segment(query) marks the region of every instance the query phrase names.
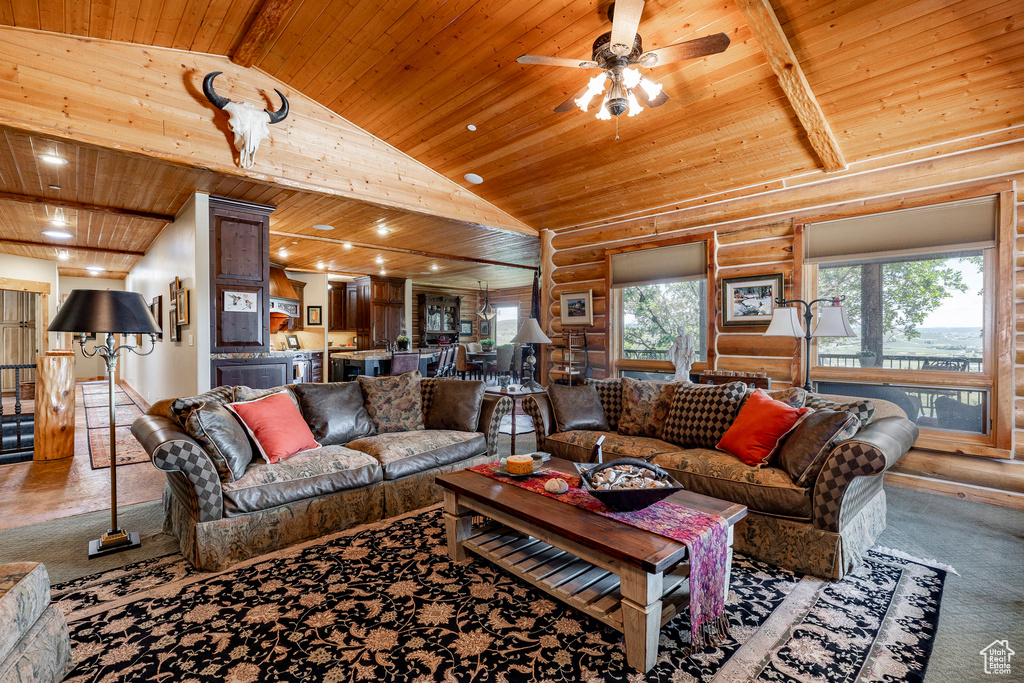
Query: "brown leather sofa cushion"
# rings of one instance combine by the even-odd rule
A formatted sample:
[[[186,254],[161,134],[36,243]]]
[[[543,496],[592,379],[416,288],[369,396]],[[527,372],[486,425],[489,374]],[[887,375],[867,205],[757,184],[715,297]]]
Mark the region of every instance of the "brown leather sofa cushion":
[[[785,472],[773,467],[751,468],[733,455],[703,448],[693,448],[685,450],[656,455],[650,461],[665,469],[689,490],[713,497],[746,505],[751,511],[808,522],[811,517],[811,496],[808,488],[796,486]]]
[[[599,394],[595,387],[587,384],[570,386],[555,384],[550,384],[547,391],[555,419],[557,432],[565,432],[571,430],[588,430],[609,431],[610,427],[606,418]]]
[[[382,467],[385,480],[393,480],[452,463],[485,453],[487,449],[486,439],[482,433],[451,430],[422,430],[407,432],[392,432],[364,438],[348,443],[346,447],[366,453],[378,461]]]
[[[425,419],[425,427],[429,430],[455,430],[469,432],[476,432],[486,385],[481,381],[469,381],[445,378],[437,380],[434,385],[429,407]]]
[[[220,386],[197,396],[173,399],[170,403],[168,409],[172,420],[178,423],[183,429],[188,415],[194,409],[208,405],[224,405],[235,400],[235,394],[234,387],[228,386]]]
[[[626,457],[639,458],[648,460],[658,454],[678,451],[679,447],[656,438],[630,436],[608,431],[574,430],[550,435],[544,442],[544,449],[555,457],[578,462],[590,462],[593,447],[599,437],[606,436],[602,446],[602,452],[605,460]]]
[[[243,476],[253,457],[253,451],[248,434],[233,414],[222,404],[212,401],[207,401],[200,407],[193,407],[184,417],[184,429],[210,456],[222,482],[231,482]]]
[[[374,425],[365,408],[362,390],[358,381],[321,384],[305,383],[294,385],[292,388],[299,402],[300,410],[317,442],[325,446],[341,444],[374,434]]]
[[[852,413],[843,411],[819,410],[806,416],[794,429],[779,447],[775,457],[775,465],[785,471],[796,485],[805,487],[814,484],[828,454],[837,441],[852,438],[860,427],[858,417]]]
[[[382,480],[382,471],[378,462],[369,455],[341,446],[329,446],[302,452],[273,465],[260,461],[250,466],[242,478],[223,485],[224,514],[229,517],[268,509],[293,502],[377,483]]]

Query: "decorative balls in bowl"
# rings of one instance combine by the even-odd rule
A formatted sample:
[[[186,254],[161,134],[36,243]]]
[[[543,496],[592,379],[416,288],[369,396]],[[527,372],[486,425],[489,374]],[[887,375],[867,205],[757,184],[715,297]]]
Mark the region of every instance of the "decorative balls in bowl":
[[[683,489],[682,485],[661,468],[645,461],[631,458],[621,458],[602,464],[581,466],[581,487],[610,508],[621,511],[633,511],[642,509]]]

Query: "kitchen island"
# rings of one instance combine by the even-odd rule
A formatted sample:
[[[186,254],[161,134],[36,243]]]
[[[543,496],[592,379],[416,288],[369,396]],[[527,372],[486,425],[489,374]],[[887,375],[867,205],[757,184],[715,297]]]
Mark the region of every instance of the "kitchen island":
[[[330,366],[329,377],[331,382],[344,381],[351,381],[360,375],[377,376],[390,374],[392,353],[381,349],[361,351],[338,351],[330,353]],[[439,349],[420,349],[420,374],[427,377],[427,367],[429,363],[436,361],[440,353]]]

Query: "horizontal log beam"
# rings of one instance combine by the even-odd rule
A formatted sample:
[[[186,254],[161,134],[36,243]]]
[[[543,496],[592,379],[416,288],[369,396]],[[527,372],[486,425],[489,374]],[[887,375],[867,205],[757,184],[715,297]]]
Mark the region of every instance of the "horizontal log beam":
[[[64,245],[49,243],[8,239],[0,239],[0,246],[12,246],[34,248],[45,248],[49,249],[86,252],[122,255],[138,257],[144,256],[145,252],[130,251],[87,246]]]
[[[282,26],[289,11],[294,4],[294,0],[266,0],[245,35],[241,43],[231,56],[231,61],[244,68],[251,67],[273,40]]]
[[[173,222],[173,216],[122,208],[99,205],[73,201],[13,193],[0,191],[0,201],[4,200],[13,202],[44,205],[73,210],[135,218],[166,223]]]

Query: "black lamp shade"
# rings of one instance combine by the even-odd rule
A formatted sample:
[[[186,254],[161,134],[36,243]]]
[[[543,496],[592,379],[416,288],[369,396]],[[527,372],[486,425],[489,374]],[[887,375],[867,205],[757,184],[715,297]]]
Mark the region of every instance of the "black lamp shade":
[[[76,289],[71,292],[47,329],[51,332],[136,334],[156,334],[161,332],[142,295],[136,292]]]

